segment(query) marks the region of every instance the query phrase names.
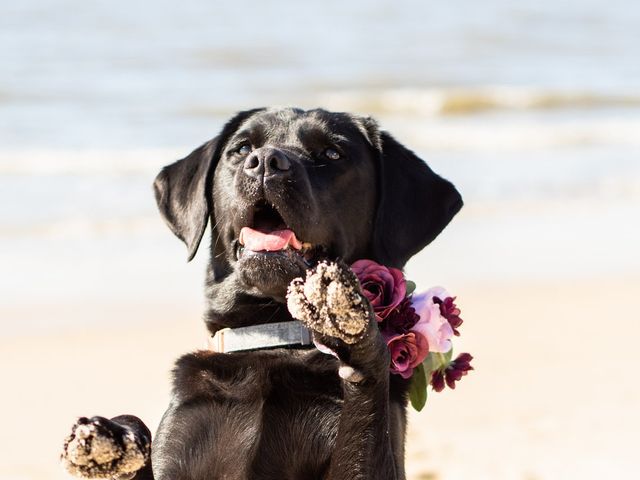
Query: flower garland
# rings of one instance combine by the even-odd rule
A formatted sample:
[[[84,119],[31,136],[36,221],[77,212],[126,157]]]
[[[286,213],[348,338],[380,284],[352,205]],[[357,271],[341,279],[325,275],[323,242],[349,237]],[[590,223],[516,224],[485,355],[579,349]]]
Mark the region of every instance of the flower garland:
[[[426,404],[428,383],[438,393],[447,386],[454,390],[455,384],[473,368],[470,363],[473,357],[466,352],[453,359],[452,337],[461,335],[458,330],[463,321],[460,317],[461,312],[455,303],[456,297],[452,297],[443,287],[435,287],[421,293],[414,293],[415,283],[405,279],[401,270],[381,265],[372,260],[357,260],[351,267],[361,283],[364,294],[372,305],[380,330],[390,352],[390,372],[410,380],[409,395],[412,406],[419,412]]]

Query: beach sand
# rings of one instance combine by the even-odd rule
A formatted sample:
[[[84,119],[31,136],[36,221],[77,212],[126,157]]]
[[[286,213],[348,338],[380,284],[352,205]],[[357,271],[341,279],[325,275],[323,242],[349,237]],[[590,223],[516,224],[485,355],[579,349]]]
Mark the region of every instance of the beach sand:
[[[411,414],[407,443],[407,470],[409,479],[512,479],[631,478],[638,461],[634,438],[640,428],[640,385],[635,379],[639,354],[634,342],[640,335],[640,324],[631,306],[640,291],[640,278],[604,278],[593,280],[553,283],[467,285],[457,292],[466,319],[456,345],[458,352],[471,351],[476,369],[461,381],[456,391],[432,392],[424,411]],[[119,306],[119,311],[131,316],[131,326],[121,319],[116,326],[99,330],[95,326],[51,335],[3,338],[0,345],[0,376],[3,380],[3,398],[0,413],[0,478],[8,480],[69,478],[60,468],[57,459],[63,439],[76,416],[97,414],[109,416],[125,413],[139,415],[154,430],[169,400],[169,368],[180,354],[204,346],[205,333],[196,304],[188,309],[154,311],[151,307]],[[47,315],[47,309],[35,306],[31,312],[0,311],[4,319],[25,315]],[[79,316],[91,311],[89,306],[75,305],[67,314]]]

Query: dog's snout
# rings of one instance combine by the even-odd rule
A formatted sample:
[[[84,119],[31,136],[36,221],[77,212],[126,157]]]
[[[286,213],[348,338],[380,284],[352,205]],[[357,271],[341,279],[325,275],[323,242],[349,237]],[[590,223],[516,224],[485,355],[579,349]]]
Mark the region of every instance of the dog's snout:
[[[264,177],[282,174],[290,170],[291,166],[291,162],[285,153],[280,150],[273,148],[261,148],[256,150],[246,158],[243,168],[246,174],[253,177]]]

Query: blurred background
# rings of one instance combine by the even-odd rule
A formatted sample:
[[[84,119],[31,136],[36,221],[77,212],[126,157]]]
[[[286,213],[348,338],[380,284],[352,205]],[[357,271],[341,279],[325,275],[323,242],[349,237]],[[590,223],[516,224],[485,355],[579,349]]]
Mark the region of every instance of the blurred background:
[[[466,201],[465,208],[442,235],[407,265],[407,275],[424,288],[440,283],[456,294],[465,320],[456,348],[474,353],[476,369],[455,390],[431,395],[423,413],[412,415],[406,466],[411,479],[503,479],[632,478],[637,466],[634,435],[640,428],[640,390],[636,378],[640,282],[640,5],[632,0],[515,2],[506,0],[265,2],[139,1],[23,0],[0,4],[0,373],[4,384],[0,410],[0,479],[67,478],[56,462],[61,443],[76,415],[132,413],[143,417],[153,430],[168,402],[170,368],[177,355],[203,346],[202,287],[206,254],[186,264],[186,249],[168,230],[157,213],[150,185],[157,171],[213,136],[235,111],[258,106],[289,105],[351,111],[370,115],[458,187]]]

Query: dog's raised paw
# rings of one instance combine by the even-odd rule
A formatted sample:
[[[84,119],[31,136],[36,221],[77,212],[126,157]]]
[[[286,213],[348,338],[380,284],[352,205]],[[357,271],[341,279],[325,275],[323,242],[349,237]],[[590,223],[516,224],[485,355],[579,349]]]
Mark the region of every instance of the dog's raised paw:
[[[370,315],[369,305],[361,292],[357,278],[346,264],[322,261],[314,268],[308,271],[305,279],[299,278],[293,280],[289,286],[287,296],[287,306],[293,317],[301,321],[311,329],[321,334],[338,338],[349,344],[357,343],[366,333]]]
[[[149,442],[144,439],[136,438],[134,432],[103,417],[80,417],[73,426],[70,435],[66,438],[61,456],[61,462],[64,468],[72,475],[83,478],[105,478],[123,480],[131,478],[143,467],[149,458],[150,450]]]

